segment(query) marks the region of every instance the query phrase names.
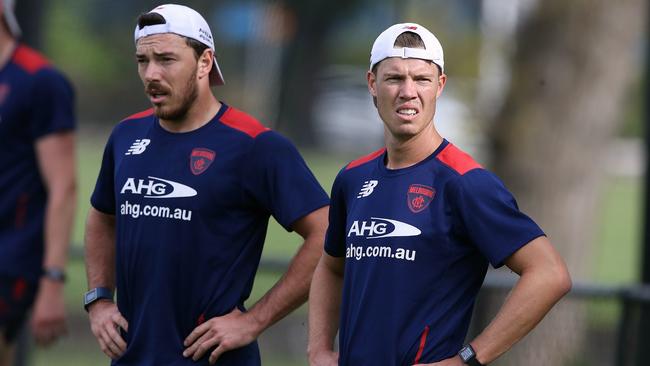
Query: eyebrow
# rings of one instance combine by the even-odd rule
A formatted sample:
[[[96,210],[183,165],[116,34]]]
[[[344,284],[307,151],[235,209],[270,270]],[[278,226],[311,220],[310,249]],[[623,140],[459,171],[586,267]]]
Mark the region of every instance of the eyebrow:
[[[153,56],[158,58],[163,57],[176,56],[176,53],[172,52],[153,52]],[[145,53],[140,53],[136,52],[136,57],[138,58],[147,57]]]

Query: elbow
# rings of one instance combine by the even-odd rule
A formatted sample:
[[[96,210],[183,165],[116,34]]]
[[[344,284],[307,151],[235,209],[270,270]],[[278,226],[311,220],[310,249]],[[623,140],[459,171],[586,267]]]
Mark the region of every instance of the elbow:
[[[572,287],[572,280],[569,272],[566,266],[563,264],[554,272],[556,273],[555,278],[555,286],[560,297],[564,296],[571,291]]]

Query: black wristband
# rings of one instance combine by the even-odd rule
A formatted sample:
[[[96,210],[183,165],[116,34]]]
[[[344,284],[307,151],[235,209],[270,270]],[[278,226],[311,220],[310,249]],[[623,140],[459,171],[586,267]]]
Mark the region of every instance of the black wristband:
[[[458,355],[465,364],[469,366],[486,366],[482,364],[476,359],[476,353],[470,343],[466,344],[468,345],[463,346],[459,352],[458,351]]]
[[[109,301],[113,302],[113,292],[111,289],[103,287],[97,287],[85,293],[84,298],[84,308],[87,312],[90,305],[101,299],[111,300]]]
[[[65,272],[63,269],[57,268],[44,268],[42,276],[48,279],[58,282],[62,282],[62,283],[66,282],[67,277]]]

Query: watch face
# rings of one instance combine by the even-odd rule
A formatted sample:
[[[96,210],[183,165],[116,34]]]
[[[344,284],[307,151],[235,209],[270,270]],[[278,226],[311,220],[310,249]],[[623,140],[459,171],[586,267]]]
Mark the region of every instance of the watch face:
[[[93,301],[96,300],[97,296],[97,290],[95,289],[92,290],[86,293],[85,298],[85,304],[88,304]]]
[[[464,347],[460,350],[459,355],[464,362],[468,361],[469,360],[474,357],[475,357],[475,354],[472,348],[468,346]]]

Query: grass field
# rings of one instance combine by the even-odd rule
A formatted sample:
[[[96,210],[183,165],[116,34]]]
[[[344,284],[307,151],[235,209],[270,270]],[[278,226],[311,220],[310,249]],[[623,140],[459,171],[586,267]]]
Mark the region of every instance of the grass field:
[[[606,283],[623,283],[636,280],[639,266],[637,258],[640,229],[640,199],[641,193],[639,180],[630,178],[615,178],[608,183],[603,203],[601,224],[598,233],[598,241],[593,253],[594,281]],[[80,258],[73,257],[68,268],[70,281],[66,289],[66,299],[69,309],[70,332],[68,337],[50,349],[30,348],[30,354],[33,366],[71,366],[108,365],[108,360],[100,351],[89,330],[86,316],[81,307],[82,294],[86,288],[83,264]],[[270,329],[260,340],[265,366],[290,366],[306,364],[304,353],[306,328],[306,311],[303,307],[294,315]],[[98,172],[107,131],[87,131],[79,140],[79,205],[73,243],[80,248],[82,241],[83,224],[89,205],[88,201]],[[300,242],[298,235],[287,233],[274,220],[270,225],[263,257],[268,258],[288,258],[296,249]],[[327,192],[340,167],[354,157],[350,156],[321,155],[304,151],[304,157]],[[250,302],[254,302],[278,279],[278,273],[261,272],[257,278]],[[613,320],[615,310],[606,307],[593,310],[597,318]]]

